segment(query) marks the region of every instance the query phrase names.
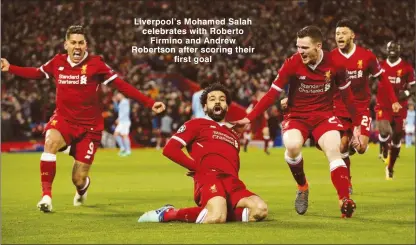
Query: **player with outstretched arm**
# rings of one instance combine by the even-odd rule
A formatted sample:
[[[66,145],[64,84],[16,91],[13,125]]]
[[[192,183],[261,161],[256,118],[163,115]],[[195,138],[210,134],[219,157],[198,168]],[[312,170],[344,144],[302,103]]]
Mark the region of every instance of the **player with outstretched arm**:
[[[304,172],[304,162],[301,150],[306,139],[313,137],[327,157],[329,163],[331,179],[338,194],[339,206],[343,217],[351,217],[356,207],[355,203],[350,197],[348,190],[349,181],[347,167],[341,157],[340,148],[340,133],[344,128],[339,120],[333,113],[333,97],[336,90],[340,90],[343,99],[347,105],[352,116],[356,114],[353,102],[353,96],[349,87],[351,83],[345,79],[345,68],[335,65],[330,54],[322,50],[323,35],[317,26],[306,26],[297,33],[297,52],[285,61],[271,87],[267,93],[246,117],[236,122],[237,125],[245,125],[250,123],[259,116],[278,99],[285,86],[289,85],[287,105],[282,124],[283,132],[283,141],[286,149],[285,159],[298,186],[295,202],[295,210],[302,215],[308,210],[309,185]],[[359,125],[358,120],[354,118],[353,125]]]
[[[68,28],[66,32],[64,47],[68,54],[58,54],[38,68],[32,67],[21,67],[12,65],[5,59],[1,58],[1,68],[3,72],[8,72],[21,77],[32,79],[54,78],[56,89],[56,110],[45,128],[45,145],[40,161],[40,170],[42,190],[42,197],[37,206],[42,212],[52,212],[52,185],[56,171],[56,153],[70,146],[70,155],[74,157],[74,162],[72,174],[72,181],[76,188],[76,192],[73,202],[74,206],[81,206],[86,198],[88,188],[91,182],[89,171],[96,152],[100,144],[104,123],[102,115],[102,103],[99,98],[100,84],[112,86],[128,97],[138,101],[151,108],[156,114],[165,111],[165,105],[161,102],[156,102],[144,95],[131,85],[120,78],[103,60],[100,56],[92,55],[87,52],[86,30],[81,26],[75,25]]]

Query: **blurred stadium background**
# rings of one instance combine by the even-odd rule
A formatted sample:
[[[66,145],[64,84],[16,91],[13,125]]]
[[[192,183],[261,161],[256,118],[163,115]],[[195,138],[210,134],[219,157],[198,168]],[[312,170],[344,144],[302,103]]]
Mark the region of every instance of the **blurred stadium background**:
[[[352,0],[344,1],[216,1],[215,5],[204,1],[110,1],[83,1],[2,1],[2,47],[2,55],[15,65],[37,67],[46,62],[58,52],[64,52],[63,45],[65,29],[72,24],[82,24],[88,28],[89,52],[103,56],[106,62],[129,82],[154,99],[164,101],[168,106],[168,116],[173,119],[170,126],[173,132],[184,122],[192,117],[191,103],[192,95],[202,83],[221,81],[231,90],[238,117],[250,103],[268,89],[284,59],[296,51],[295,46],[296,31],[305,25],[314,24],[320,27],[326,36],[325,49],[330,50],[335,47],[334,36],[336,23],[342,16],[354,19],[358,27],[357,43],[372,50],[381,61],[386,58],[385,45],[389,40],[396,39],[402,43],[402,58],[415,65],[415,1]],[[141,35],[141,26],[134,26],[133,18],[154,19],[169,19],[173,17],[182,18],[186,17],[203,19],[228,17],[241,18],[252,18],[252,26],[241,26],[245,34],[237,36],[238,45],[255,47],[254,54],[214,54],[212,63],[174,63],[172,54],[131,54],[131,46],[151,46],[149,41],[150,35]],[[39,81],[27,80],[8,74],[2,74],[2,151],[22,151],[42,150],[42,130],[55,108],[55,87],[53,82],[45,79]],[[134,102],[132,106],[131,136],[133,145],[155,147],[159,137],[161,117],[152,118],[149,110]],[[102,85],[105,126],[103,147],[117,147],[111,136],[115,127],[116,114],[112,101],[113,89]],[[274,126],[272,130],[277,131],[275,145],[281,145],[279,126]],[[377,141],[377,121],[373,120],[373,142]],[[270,116],[277,116],[272,107],[269,111]],[[376,98],[373,94],[372,109]],[[262,132],[257,132],[257,138]],[[162,45],[172,47],[176,45]]]
[[[3,72],[1,76],[2,116],[1,125],[2,157],[2,243],[34,244],[49,243],[182,243],[296,243],[371,243],[415,243],[415,164],[414,147],[402,149],[397,165],[397,179],[388,182],[384,178],[384,164],[377,160],[378,147],[372,146],[365,155],[352,157],[354,199],[358,205],[356,217],[341,221],[325,157],[313,148],[304,148],[305,168],[311,185],[310,209],[304,217],[294,212],[295,184],[283,159],[284,149],[274,148],[269,157],[260,150],[251,147],[248,154],[242,153],[241,177],[250,189],[257,193],[268,203],[270,212],[266,221],[258,224],[227,224],[223,226],[192,226],[188,224],[137,224],[136,219],[145,211],[170,203],[180,206],[193,206],[192,193],[192,180],[184,176],[185,171],[162,156],[160,151],[153,148],[158,140],[161,117],[152,117],[150,111],[133,101],[131,135],[134,146],[146,146],[150,148],[135,150],[130,158],[119,158],[116,150],[98,150],[91,174],[93,181],[86,207],[72,207],[74,188],[70,180],[71,156],[59,154],[54,189],[54,212],[50,215],[41,214],[35,207],[39,197],[39,153],[29,154],[21,153],[5,154],[4,152],[27,152],[43,150],[42,130],[55,108],[55,86],[51,80],[26,80]],[[336,21],[344,17],[353,18],[359,27],[357,43],[372,50],[380,60],[386,59],[385,46],[388,41],[395,38],[402,43],[402,58],[415,66],[415,2],[411,0],[349,0],[341,1],[319,0],[275,1],[267,0],[213,1],[191,0],[163,1],[147,0],[139,1],[125,0],[115,1],[93,0],[68,1],[64,0],[2,0],[1,5],[1,55],[15,65],[38,67],[63,49],[64,34],[68,26],[80,23],[88,28],[89,52],[103,56],[106,62],[126,80],[148,95],[167,104],[173,132],[185,121],[192,117],[191,103],[192,95],[204,83],[222,81],[232,92],[236,117],[267,89],[285,59],[295,52],[296,31],[306,25],[314,24],[320,27],[326,36],[324,48],[330,50],[335,47],[334,37]],[[251,18],[254,25],[242,27],[245,33],[237,38],[239,45],[256,47],[255,53],[247,55],[214,54],[213,62],[208,64],[174,63],[172,54],[131,54],[131,46],[149,46],[149,37],[141,34],[140,27],[133,24],[133,18],[154,19],[168,19],[173,17],[210,18],[234,17]],[[117,115],[113,106],[113,89],[101,86],[106,129],[103,135],[103,148],[116,148],[112,135]],[[280,128],[277,124],[275,146],[281,145]],[[374,120],[372,141],[377,142],[377,128]],[[277,117],[275,107],[268,112],[273,117]]]

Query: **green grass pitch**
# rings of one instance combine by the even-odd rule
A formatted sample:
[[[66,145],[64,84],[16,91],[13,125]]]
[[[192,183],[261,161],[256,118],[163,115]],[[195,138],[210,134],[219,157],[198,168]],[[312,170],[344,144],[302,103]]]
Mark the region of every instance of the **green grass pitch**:
[[[284,149],[272,149],[270,156],[265,155],[260,149],[250,148],[248,153],[241,153],[241,167],[240,176],[250,190],[261,196],[269,205],[269,215],[266,221],[257,223],[231,223],[215,225],[204,225],[177,223],[137,223],[137,218],[145,211],[157,208],[167,203],[180,207],[194,206],[193,197],[193,183],[191,178],[185,176],[185,170],[162,156],[161,151],[151,149],[135,150],[129,158],[119,158],[115,150],[98,150],[91,173],[92,180],[86,206],[75,208],[72,204],[75,191],[71,180],[72,158],[62,154],[58,155],[57,172],[53,189],[53,213],[45,214],[36,209],[36,205],[40,198],[39,153],[21,154],[2,154],[1,189],[2,201],[1,205],[2,243],[29,243],[33,244],[46,243],[114,243],[165,243],[223,243],[309,243],[370,243],[374,244],[389,243],[415,243],[415,148],[407,149],[403,147],[395,169],[395,179],[387,182],[384,177],[384,165],[378,158],[378,146],[372,145],[366,155],[352,156],[352,171],[354,190],[353,198],[357,204],[357,209],[352,219],[341,219],[336,193],[330,179],[329,166],[322,153],[314,148],[305,148],[303,152],[305,163],[305,171],[310,184],[310,203],[308,212],[302,216],[296,214],[294,207],[296,185],[283,158]]]

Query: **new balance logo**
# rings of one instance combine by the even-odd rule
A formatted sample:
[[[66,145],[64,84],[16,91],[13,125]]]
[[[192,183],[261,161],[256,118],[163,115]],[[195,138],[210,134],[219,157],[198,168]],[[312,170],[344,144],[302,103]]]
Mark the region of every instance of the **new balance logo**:
[[[216,126],[211,125],[210,128],[216,128]]]
[[[59,67],[58,69],[59,71],[63,71],[64,69],[64,67]]]
[[[216,185],[215,184],[210,187],[210,190],[212,193],[216,193],[217,191]]]
[[[299,79],[301,80],[305,80],[306,78],[306,76],[300,76]]]

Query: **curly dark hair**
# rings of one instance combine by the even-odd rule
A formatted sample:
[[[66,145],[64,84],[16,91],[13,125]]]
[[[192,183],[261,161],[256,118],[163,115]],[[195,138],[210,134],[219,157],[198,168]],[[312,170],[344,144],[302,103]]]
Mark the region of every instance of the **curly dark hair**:
[[[224,93],[226,97],[226,101],[227,105],[230,105],[232,101],[231,102],[231,97],[229,92],[225,86],[220,83],[214,83],[205,88],[200,98],[200,102],[203,107],[204,107],[207,102],[207,97],[210,92],[215,91],[220,91]]]
[[[336,27],[336,28],[341,27],[346,27],[350,29],[351,31],[355,32],[356,28],[352,20],[348,19],[341,19],[341,20],[337,22]]]

